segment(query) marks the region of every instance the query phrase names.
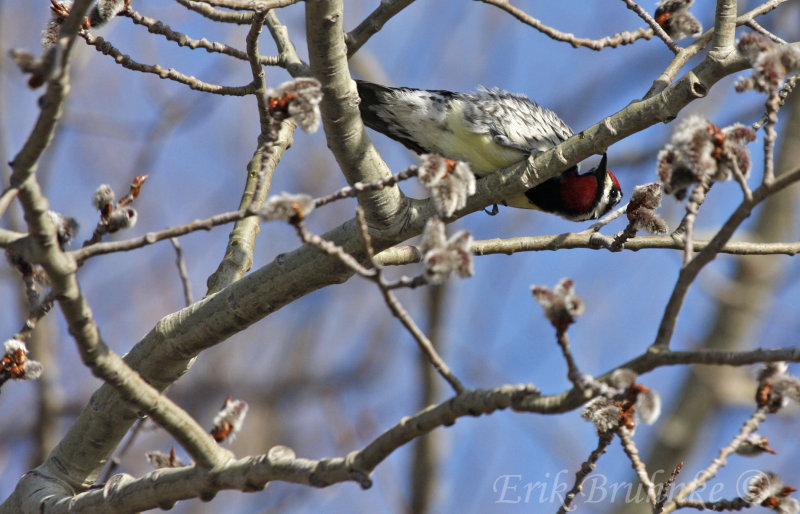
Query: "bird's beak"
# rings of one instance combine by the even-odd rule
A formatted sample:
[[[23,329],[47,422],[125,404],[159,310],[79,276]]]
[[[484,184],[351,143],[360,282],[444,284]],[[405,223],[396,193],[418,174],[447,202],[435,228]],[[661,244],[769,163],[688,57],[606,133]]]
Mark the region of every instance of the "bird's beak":
[[[604,153],[599,164],[596,169],[596,172],[597,170],[599,176],[603,176],[606,174],[607,170],[607,154],[605,151]]]

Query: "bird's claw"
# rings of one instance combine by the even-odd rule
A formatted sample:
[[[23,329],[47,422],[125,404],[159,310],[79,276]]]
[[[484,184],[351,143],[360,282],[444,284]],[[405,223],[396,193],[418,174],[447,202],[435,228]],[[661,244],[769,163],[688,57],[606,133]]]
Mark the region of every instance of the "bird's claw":
[[[497,204],[493,204],[491,208],[492,209],[487,210],[487,208],[483,208],[484,212],[490,216],[494,216],[498,214],[499,212],[499,208]]]

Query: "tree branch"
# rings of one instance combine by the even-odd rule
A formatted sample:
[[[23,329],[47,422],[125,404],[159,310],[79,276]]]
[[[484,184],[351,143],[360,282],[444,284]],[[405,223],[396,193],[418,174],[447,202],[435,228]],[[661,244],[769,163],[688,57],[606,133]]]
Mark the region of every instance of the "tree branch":
[[[650,26],[656,36],[658,36],[674,54],[679,53],[682,49],[664,30],[652,17],[651,15],[640,6],[632,0],[623,0],[627,7],[632,10]]]
[[[247,167],[247,176],[244,190],[239,206],[240,210],[255,211],[262,206],[268,195],[274,172],[284,153],[292,144],[295,124],[290,118],[281,123],[276,123],[268,111],[266,95],[266,83],[258,48],[258,38],[267,13],[259,11],[255,13],[251,27],[247,37],[247,50],[253,78],[253,83],[256,87],[255,95],[259,114],[260,128],[259,144]],[[255,240],[260,230],[260,220],[257,215],[237,219],[230,234],[224,257],[216,270],[208,279],[208,294],[218,291],[240,278],[251,269],[255,247]]]
[[[343,36],[343,9],[342,0],[307,0],[305,4],[310,66],[314,76],[322,83],[323,97],[320,105],[327,142],[349,184],[374,181],[390,176],[391,172],[375,150],[364,129],[358,107],[358,96],[348,68],[346,47]],[[368,214],[370,223],[383,228],[393,220],[405,205],[398,187],[390,187],[376,191],[365,191],[358,195],[359,202]]]
[[[211,500],[219,490],[231,489],[250,491],[263,489],[270,481],[282,481],[320,487],[324,487],[347,481],[355,481],[365,488],[372,487],[371,472],[394,451],[411,441],[442,426],[451,426],[461,417],[475,417],[510,408],[519,412],[539,412],[537,399],[545,399],[533,385],[506,385],[488,390],[467,390],[439,404],[430,406],[401,420],[364,447],[345,456],[318,460],[296,458],[293,451],[276,446],[267,454],[228,462],[213,470],[204,470],[193,466],[173,469],[162,469],[137,479],[123,474],[112,477],[103,489],[96,489],[58,500],[54,506],[68,505],[81,512],[99,512],[109,510],[143,511],[157,506],[167,508],[182,499],[201,497]],[[592,455],[599,458],[604,449],[602,441]],[[800,360],[800,351],[795,350],[795,359]],[[702,352],[679,352],[685,354],[698,354]],[[152,479],[157,472],[159,480]]]
[[[208,83],[191,76],[186,75],[174,69],[166,69],[157,64],[149,65],[136,62],[127,55],[123,54],[109,42],[100,37],[96,37],[84,30],[81,35],[89,45],[93,46],[98,52],[111,57],[124,68],[145,73],[154,74],[163,79],[168,79],[187,86],[191,89],[208,93],[233,96],[244,96],[255,92],[253,83],[243,86],[224,86]]]
[[[715,18],[714,34],[710,53],[722,59],[726,58],[730,53],[735,52],[735,29],[737,25],[737,0],[717,0]]]
[[[583,47],[598,51],[607,47],[615,48],[621,45],[631,44],[640,39],[650,40],[653,36],[653,30],[641,28],[631,32],[626,31],[599,39],[578,38],[574,34],[561,32],[544,24],[521,9],[514,6],[507,0],[478,0],[484,3],[490,4],[507,12],[522,22],[545,34],[553,40],[570,43],[574,48]]]
[[[501,254],[510,255],[521,252],[542,251],[553,251],[577,248],[599,250],[609,250],[615,238],[597,233],[565,233],[554,235],[519,237],[473,241],[472,248],[473,255],[484,255]],[[800,253],[800,242],[788,242],[768,243],[741,241],[726,242],[720,249],[719,253],[738,255],[795,255]],[[621,250],[636,251],[654,249],[683,250],[685,246],[683,240],[668,236],[640,236],[627,240]],[[412,245],[392,247],[377,254],[376,259],[379,264],[386,266],[397,266],[420,262],[422,257],[419,247]],[[694,240],[694,250],[700,252],[709,245],[709,240]]]
[[[645,98],[652,96],[661,92],[669,85],[680,70],[690,59],[708,45],[715,33],[715,29],[711,28],[690,45],[682,50],[676,55],[662,74],[656,79],[648,92],[646,93]],[[740,16],[736,20],[736,26],[742,25],[755,18],[771,11],[779,5],[788,0],[770,0]]]
[[[169,26],[153,18],[146,17],[129,7],[119,15],[129,17],[134,24],[140,25],[146,27],[150,33],[162,35],[169,41],[173,41],[181,47],[187,47],[191,49],[196,49],[200,48],[212,53],[218,53],[230,56],[240,60],[248,60],[248,56],[246,52],[217,41],[210,41],[204,38],[198,40],[190,37],[186,34],[175,31]],[[282,64],[280,58],[276,56],[260,56],[259,61],[262,65],[275,66],[279,66]],[[248,17],[251,21],[253,16]]]
[[[745,422],[742,426],[738,434],[724,447],[720,450],[718,455],[698,476],[679,490],[671,502],[666,504],[663,511],[665,514],[671,512],[676,509],[676,504],[685,499],[717,474],[720,469],[727,464],[727,458],[735,452],[746,438],[757,430],[762,422],[766,419],[768,407],[759,407]]]
[[[243,25],[248,25],[251,23],[253,12],[231,12],[218,9],[201,1],[185,0],[177,0],[177,2],[191,10],[196,12],[213,21]]]
[[[653,351],[660,351],[669,345],[677,320],[682,305],[689,288],[703,267],[714,259],[722,246],[727,243],[735,231],[750,214],[753,208],[770,195],[784,188],[800,179],[800,168],[790,172],[786,173],[770,184],[764,184],[753,192],[752,198],[745,198],[742,202],[704,249],[682,268],[673,291],[667,304],[655,340],[652,345]]]
[[[348,59],[356,52],[393,17],[415,0],[384,0],[379,4],[377,8],[354,29],[345,35],[345,41],[347,45]]]

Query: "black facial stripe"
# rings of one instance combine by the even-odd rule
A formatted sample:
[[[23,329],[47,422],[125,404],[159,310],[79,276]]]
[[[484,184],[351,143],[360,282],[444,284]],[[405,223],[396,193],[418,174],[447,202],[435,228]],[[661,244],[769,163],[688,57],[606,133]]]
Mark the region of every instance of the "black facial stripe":
[[[564,209],[560,196],[560,190],[561,186],[559,177],[554,177],[533,188],[527,190],[524,194],[532,204],[543,211],[553,213],[561,213]]]

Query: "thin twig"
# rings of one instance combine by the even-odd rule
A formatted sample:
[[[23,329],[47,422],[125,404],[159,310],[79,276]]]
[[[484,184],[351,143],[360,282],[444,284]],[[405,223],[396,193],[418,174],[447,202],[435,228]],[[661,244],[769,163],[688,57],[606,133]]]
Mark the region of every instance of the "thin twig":
[[[13,339],[27,341],[30,337],[34,329],[42,318],[49,313],[55,302],[56,294],[52,291],[47,295],[31,309],[23,326],[18,333],[13,336]]]
[[[226,55],[242,60],[249,60],[246,52],[217,41],[210,41],[204,38],[197,40],[183,33],[175,31],[169,26],[156,19],[144,16],[130,7],[120,13],[120,15],[130,18],[134,24],[140,25],[146,27],[150,33],[161,35],[165,37],[168,41],[172,41],[176,43],[181,47],[187,47],[193,49],[202,49],[212,53],[218,53]],[[281,59],[277,56],[260,56],[259,61],[262,65],[275,66],[281,65]],[[248,18],[252,20],[252,15]]]
[[[414,276],[415,277],[402,276],[394,281],[388,281],[384,278],[382,281],[383,285],[386,289],[391,290],[402,288],[407,288],[412,289],[426,285],[430,285],[429,281],[425,277],[424,275]]]
[[[641,482],[645,487],[649,499],[652,505],[656,505],[657,501],[655,485],[648,475],[646,467],[639,457],[638,449],[632,439],[630,430],[624,426],[620,426],[617,431],[620,441],[625,452],[632,464],[633,468]]]
[[[123,251],[127,251],[150,245],[162,240],[191,233],[200,230],[209,230],[214,227],[232,222],[258,213],[247,209],[240,210],[223,213],[201,220],[196,220],[192,222],[153,233],[152,232],[140,237],[114,242],[99,243],[70,252],[77,262],[81,264],[87,259],[94,256]]]
[[[473,254],[477,256],[499,254],[510,255],[521,252],[554,251],[579,248],[596,250],[610,249],[615,238],[596,233],[590,234],[582,232],[551,235],[495,239],[474,241],[471,248]],[[720,248],[719,253],[738,255],[795,255],[800,253],[800,241],[792,242],[768,243],[741,241],[727,242]],[[650,250],[683,250],[684,244],[681,239],[671,236],[639,236],[626,241],[623,249],[631,251]],[[397,266],[421,262],[422,256],[419,246],[409,245],[402,245],[387,249],[376,255],[377,262],[385,266]],[[694,240],[694,250],[698,252],[704,250],[709,245],[709,240]]]
[[[615,48],[621,45],[628,45],[642,38],[648,40],[653,37],[653,30],[642,28],[632,32],[626,31],[599,39],[580,38],[570,33],[564,33],[546,25],[522,10],[510,4],[509,0],[478,0],[484,3],[493,5],[507,12],[522,22],[538,30],[554,40],[570,43],[573,47],[584,47],[598,51],[607,47]]]
[[[660,38],[674,54],[678,54],[682,49],[664,30],[647,11],[632,0],[622,0],[630,10],[632,10],[652,28],[656,36]]]
[[[261,64],[258,42],[266,17],[266,12],[260,11],[254,14],[252,22],[246,38],[247,58],[250,64],[251,72],[253,80],[254,92],[257,102],[262,137],[271,137],[271,139],[277,139],[277,132],[280,125],[280,121],[274,121],[269,112],[266,96],[266,85],[265,74]]]
[[[248,25],[251,23],[253,12],[232,12],[214,8],[214,7],[203,2],[190,0],[177,0],[177,2],[191,10],[196,12],[213,21],[243,25]]]
[[[626,243],[632,238],[636,236],[637,230],[633,223],[628,223],[624,230],[616,235],[615,236],[613,241],[610,246],[609,250],[614,251],[621,251]]]
[[[335,256],[353,272],[365,278],[372,280],[376,277],[377,273],[376,269],[369,269],[364,266],[354,257],[348,253],[341,247],[332,242],[327,240],[316,234],[314,234],[307,230],[302,220],[295,220],[293,224],[299,237],[303,242],[314,246],[331,256]]]
[[[788,42],[766,29],[762,26],[756,21],[751,19],[746,22],[745,25],[758,32],[766,36],[776,43],[781,44],[788,44]]]
[[[208,218],[169,228],[162,231],[149,233],[144,236],[127,240],[107,243],[99,243],[71,252],[77,262],[81,264],[88,258],[103,254],[134,250],[170,238],[185,235],[200,230],[209,230],[214,227],[230,223],[257,214],[257,210],[251,205],[246,208],[215,215]],[[397,174],[378,181],[365,183],[357,183],[326,196],[315,200],[315,208],[342,199],[355,196],[360,191],[378,190],[416,175],[417,168],[413,166]]]
[[[380,268],[369,269],[365,267],[356,259],[336,244],[308,231],[302,220],[294,220],[293,224],[302,241],[315,246],[325,252],[338,258],[355,273],[376,283],[379,287],[386,303],[393,315],[399,319],[413,337],[423,352],[437,371],[451,386],[457,394],[463,392],[465,388],[436,350],[431,342],[420,328],[416,324],[393,293],[388,283],[384,281]],[[359,228],[367,254],[370,255],[373,251],[366,222],[362,212],[359,222]]]
[[[759,407],[743,424],[738,434],[732,439],[730,443],[721,449],[718,454],[706,468],[680,490],[672,501],[666,505],[665,510],[669,511],[670,507],[684,500],[695,491],[718,473],[720,469],[726,465],[728,457],[736,451],[747,437],[758,429],[760,425],[767,417],[768,407]]]
[[[800,78],[800,73],[791,76],[786,80],[778,92],[779,100],[778,106],[781,107],[785,104],[786,99],[796,86]],[[753,130],[758,130],[768,121],[766,113],[765,115],[752,125]]]
[[[731,168],[731,173],[734,179],[739,185],[746,200],[752,200],[752,191],[742,170],[735,166]]]
[[[374,262],[375,253],[373,248],[368,226],[365,215],[364,210],[360,205],[356,205],[356,218],[359,231],[367,257],[367,258],[376,270],[376,275],[380,275],[382,271],[381,267]]]
[[[673,470],[669,479],[665,482],[663,484],[659,491],[656,505],[653,514],[661,514],[670,494],[672,486],[674,483],[683,466],[683,462],[680,462]]]
[[[466,389],[454,374],[436,349],[433,343],[416,324],[393,293],[384,277],[382,268],[374,264],[374,252],[364,211],[359,204],[357,208],[357,220],[367,256],[373,264],[376,274],[374,280],[379,287],[390,310],[402,323],[415,339],[423,353],[438,372],[452,387],[458,395]]]
[[[675,508],[692,508],[698,510],[704,511],[706,510],[718,512],[729,511],[738,511],[751,508],[753,504],[740,496],[731,500],[706,501],[700,500],[683,500],[675,502]]]
[[[11,202],[16,198],[19,191],[18,187],[8,187],[0,196],[0,219],[4,215]]]
[[[569,342],[569,337],[565,329],[563,330],[557,329],[557,341],[567,365],[568,373],[567,375],[569,379],[577,389],[581,390],[585,389],[585,381],[582,380],[581,374],[570,351]]]
[[[579,232],[579,234],[592,233],[598,232],[602,228],[621,216],[626,213],[628,204],[626,203],[591,225],[591,226]]]
[[[314,204],[315,207],[320,207],[329,203],[346,198],[355,197],[362,191],[373,191],[397,184],[401,181],[406,180],[417,175],[418,169],[416,166],[412,166],[394,175],[372,182],[357,182],[351,186],[345,187],[329,195],[315,199]]]
[[[293,77],[309,75],[310,71],[308,64],[302,61],[298,55],[295,46],[292,42],[286,26],[281,23],[274,9],[267,12],[265,23],[274,41],[279,53],[279,59],[280,65],[286,69]]]
[[[183,249],[177,238],[174,237],[169,239],[175,249],[176,257],[176,264],[181,282],[184,295],[185,306],[191,305],[193,301],[192,289],[185,262],[183,253]]]
[[[695,185],[689,198],[686,205],[686,214],[682,224],[684,231],[684,253],[683,262],[684,266],[690,261],[694,253],[693,231],[699,209],[704,202],[711,183],[711,178],[707,175],[703,175],[699,183]]]
[[[385,23],[413,2],[415,0],[383,0],[374,11],[367,16],[355,29],[346,34],[345,39],[347,46],[348,58],[356,52],[375,34],[383,27]]]
[[[395,317],[399,319],[413,337],[418,344],[420,348],[440,375],[451,385],[456,394],[461,394],[466,390],[462,383],[453,373],[447,364],[440,356],[431,342],[420,328],[416,324],[393,293],[388,288],[381,288],[385,300],[387,305]]]
[[[124,68],[145,73],[154,74],[163,79],[168,79],[187,86],[191,89],[214,94],[236,96],[243,96],[254,93],[254,86],[250,84],[243,86],[225,86],[204,82],[194,77],[186,75],[174,69],[166,69],[157,64],[153,65],[138,63],[120,51],[101,37],[96,37],[84,30],[79,34],[87,43],[95,48],[98,52],[111,57]]]
[[[769,95],[765,105],[767,122],[764,126],[764,165],[763,184],[771,184],[774,180],[774,147],[777,137],[775,126],[778,120],[778,111],[780,107],[780,99],[778,91],[772,91]]]
[[[471,249],[474,255],[511,254],[530,251],[550,251],[579,248],[598,250],[611,247],[614,238],[595,233],[591,234],[582,232],[551,235],[474,241]],[[244,209],[219,214],[208,218],[173,227],[157,232],[152,232],[140,237],[114,242],[100,243],[71,252],[79,263],[83,263],[86,259],[100,255],[137,249],[173,237],[185,235],[200,230],[210,230],[214,227],[230,223],[258,213],[248,209]],[[794,242],[768,243],[742,241],[726,242],[719,250],[719,253],[738,255],[795,255],[800,253],[800,241]],[[623,249],[634,251],[646,249],[683,250],[684,246],[683,242],[670,236],[640,236],[627,241]],[[377,254],[375,259],[382,265],[403,265],[422,261],[418,246],[404,245],[390,248]],[[694,240],[694,251],[703,251],[709,244],[710,240]],[[315,200],[324,205],[334,200],[323,201],[326,197]],[[347,192],[343,197],[349,197],[355,194]]]
[[[582,483],[590,473],[594,470],[599,459],[607,450],[608,447],[613,440],[615,431],[607,431],[599,434],[598,445],[591,453],[587,460],[581,464],[580,468],[576,473],[574,486],[571,489],[564,497],[563,503],[556,514],[565,514],[571,511],[571,507],[576,497],[582,490]]]
[[[207,4],[217,8],[221,7],[236,10],[250,11],[257,10],[264,12],[268,10],[280,8],[295,4],[302,0],[260,0],[258,3],[251,0],[194,0],[197,2]]]

